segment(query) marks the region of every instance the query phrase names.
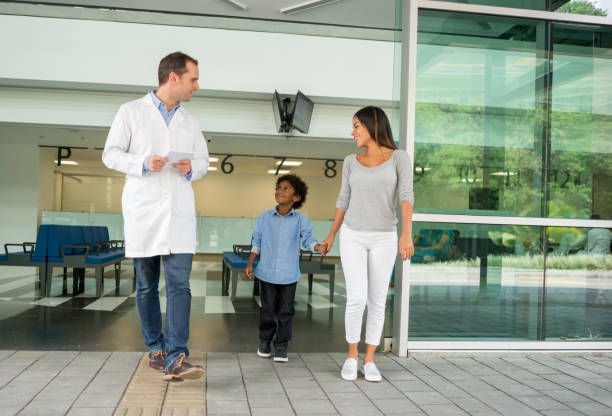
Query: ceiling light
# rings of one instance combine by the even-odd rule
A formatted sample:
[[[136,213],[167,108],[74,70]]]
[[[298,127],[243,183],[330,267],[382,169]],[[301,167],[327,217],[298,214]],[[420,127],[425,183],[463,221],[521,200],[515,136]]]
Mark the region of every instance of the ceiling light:
[[[296,13],[307,10],[312,8],[330,4],[341,0],[309,0],[311,1],[306,1],[295,5],[280,9],[280,13],[291,14]]]
[[[75,161],[63,160],[62,160],[61,164],[64,165],[79,165],[79,163]],[[59,162],[56,160],[54,160],[54,163],[56,164]]]
[[[217,171],[217,167],[215,167],[209,166],[208,169],[210,171]]]
[[[218,158],[214,157],[210,157],[209,160],[211,162],[217,162],[218,160]]]
[[[240,10],[247,10],[247,6],[238,1],[234,0],[223,0],[224,2],[233,7]]]
[[[304,163],[300,161],[287,161],[287,160],[283,162],[283,166],[300,166]],[[281,164],[281,161],[277,161],[276,164],[277,166]]]
[[[286,174],[290,173],[290,170],[282,170],[282,169],[278,171],[278,174]],[[276,174],[277,172],[277,170],[276,169],[272,169],[267,171],[268,174]]]

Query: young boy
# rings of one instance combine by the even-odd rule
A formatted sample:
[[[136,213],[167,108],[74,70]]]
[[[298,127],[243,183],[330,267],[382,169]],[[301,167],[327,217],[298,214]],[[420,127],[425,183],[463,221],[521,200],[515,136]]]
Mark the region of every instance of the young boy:
[[[275,191],[276,208],[262,213],[256,223],[252,238],[252,251],[245,272],[246,276],[250,279],[255,275],[260,281],[260,295],[261,303],[259,327],[259,347],[256,355],[267,358],[271,356],[270,344],[274,339],[274,361],[281,362],[288,361],[287,349],[292,333],[292,318],[294,314],[294,301],[297,283],[301,276],[299,267],[300,245],[305,248],[325,255],[325,248],[312,237],[312,224],[303,214],[295,212],[306,201],[307,186],[297,175],[284,175],[277,179]],[[257,268],[253,274],[253,264],[258,254],[260,258]]]

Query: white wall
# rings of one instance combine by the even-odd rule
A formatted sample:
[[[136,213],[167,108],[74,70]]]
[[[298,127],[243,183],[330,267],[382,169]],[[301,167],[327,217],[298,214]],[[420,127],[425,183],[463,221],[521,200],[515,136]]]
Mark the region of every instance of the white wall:
[[[141,97],[145,94],[132,94],[26,88],[9,88],[0,86],[0,123],[30,124],[31,123],[52,126],[109,127],[120,105],[127,102]],[[252,100],[241,100],[195,97],[189,102],[184,104],[186,109],[197,118],[203,131],[208,134],[224,134],[248,136],[272,136],[283,137],[276,132],[271,102]],[[350,136],[352,115],[362,106],[315,104],[308,136],[313,137],[353,140]],[[398,109],[384,108],[393,126],[399,125]],[[304,136],[300,133],[292,131],[293,136]],[[65,146],[71,143],[61,142]],[[50,145],[58,145],[53,141]]]
[[[0,144],[0,244],[29,241],[35,241],[37,228],[37,212],[39,161],[38,147],[31,145],[27,146]]]
[[[257,218],[262,212],[275,207],[274,193],[275,175],[267,174],[263,168],[261,173],[241,170],[241,162],[235,160],[236,172],[229,175],[224,174],[219,171],[209,172],[204,178],[193,183],[197,215],[220,217],[238,217]],[[71,169],[62,168],[65,173],[75,172],[99,175],[114,175],[106,177],[80,176],[76,173],[74,178],[66,177],[64,181],[63,194],[63,211],[107,213],[121,213],[121,199],[124,183],[124,178],[109,170],[79,167]],[[306,202],[300,211],[313,220],[327,220],[333,218],[337,196],[340,189],[342,164],[338,162],[337,169],[338,175],[334,178],[323,177],[323,168],[318,172],[296,172],[306,183],[309,188]],[[45,210],[54,210],[47,203]]]
[[[54,161],[57,159],[57,150],[53,148],[38,148],[39,154],[38,183],[37,223],[41,224],[41,215],[44,210],[50,211],[55,209],[56,203],[56,177]]]
[[[275,176],[267,174],[237,173],[226,175],[218,172],[214,172],[207,175],[202,179],[193,183],[196,200],[196,208],[199,215],[225,217],[247,217],[256,218],[264,211],[273,208],[276,204],[274,197]],[[339,175],[332,179],[325,178],[322,174],[316,175],[302,175],[298,170],[297,174],[302,178],[309,188],[306,201],[300,211],[312,220],[325,220],[332,219],[335,211],[335,205],[341,182],[341,176]],[[342,164],[338,164],[340,169]]]
[[[0,38],[11,40],[0,44],[0,54],[3,58],[0,68],[0,78],[128,85],[157,85],[157,68],[159,60],[168,53],[181,49],[200,61],[200,88],[213,90],[272,93],[276,88],[280,93],[294,93],[298,88],[308,95],[368,99],[391,100],[393,95],[394,42],[287,34],[159,25],[0,15]]]

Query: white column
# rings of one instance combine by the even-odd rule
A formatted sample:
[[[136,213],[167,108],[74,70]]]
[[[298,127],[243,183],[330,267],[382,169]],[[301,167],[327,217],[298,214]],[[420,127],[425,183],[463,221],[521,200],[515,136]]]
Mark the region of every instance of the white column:
[[[414,131],[416,96],[416,73],[418,9],[417,0],[404,0],[402,7],[402,34],[401,57],[400,112],[400,148],[406,150],[414,162]],[[392,352],[399,356],[407,356],[408,352],[409,297],[409,284],[408,279],[410,268],[410,261],[403,262],[398,255],[396,267],[394,308],[393,315],[393,335]]]

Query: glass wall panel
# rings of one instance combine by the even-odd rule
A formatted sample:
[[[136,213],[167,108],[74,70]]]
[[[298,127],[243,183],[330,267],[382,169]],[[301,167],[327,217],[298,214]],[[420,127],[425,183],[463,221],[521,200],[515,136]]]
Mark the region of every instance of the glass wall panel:
[[[409,274],[410,290],[409,326],[410,340],[427,339],[511,339],[536,340],[541,337],[541,305],[543,281],[542,227],[483,225],[417,222],[413,224],[416,253],[413,258]]]
[[[415,188],[417,212],[468,213],[485,215],[540,216],[542,212],[542,148],[545,135],[542,100],[546,91],[542,83],[547,67],[544,55],[545,41],[545,23],[526,20],[430,11],[421,11],[419,15],[415,137]]]
[[[468,1],[464,0],[435,0],[438,1],[445,1],[481,5],[506,7],[546,11],[547,10],[566,13],[597,16],[608,16],[609,12],[612,8],[612,0],[582,0],[578,1],[564,0],[472,0]]]
[[[538,10],[546,11],[547,4],[547,0],[468,0],[470,1],[462,0],[435,0],[438,1],[444,1],[460,3],[466,3],[478,5],[496,6],[503,7],[507,7],[527,9]],[[557,3],[559,7],[562,4],[567,2],[567,0],[553,0],[553,3]]]
[[[276,174],[295,174],[301,177],[309,187],[306,201],[299,211],[313,220],[327,220],[333,217],[335,204],[341,183],[342,160],[333,158],[327,160],[286,157],[260,156],[236,156],[224,154],[212,154],[209,171],[204,178],[193,183],[197,215],[201,216],[218,217],[257,218],[262,212],[275,206],[274,189],[277,178]],[[121,213],[121,197],[125,180],[123,175],[106,168],[101,161],[101,151],[76,150],[73,158],[79,165],[63,165],[56,169],[62,179],[61,206],[62,211],[117,213]]]
[[[110,213],[121,212],[121,197],[125,179],[123,176],[108,176],[88,174],[62,174],[62,210],[74,212],[101,212]]]
[[[243,22],[242,27],[247,26],[251,29],[258,27],[262,30],[278,31],[278,24],[284,22],[317,24],[321,26],[320,33],[329,31],[325,26],[334,25],[356,28],[389,30],[393,31],[401,28],[401,0],[353,0],[349,2],[325,1],[312,5],[305,5],[301,1],[288,2],[284,0],[251,1],[241,0],[234,3],[229,1],[213,0],[204,1],[178,0],[171,2],[160,0],[47,0],[44,4],[85,8],[87,12],[100,11],[99,18],[103,20],[115,18],[138,20],[148,18],[144,13],[140,16],[135,14],[126,15],[125,11],[134,12],[158,13],[167,15],[170,21],[186,26],[198,26],[198,17],[224,18]],[[13,2],[29,4],[34,2],[28,0],[17,0]],[[175,20],[173,16],[179,16],[182,20]],[[33,10],[25,7],[25,12]],[[238,3],[245,7],[239,7]],[[93,13],[87,13],[90,17]]]
[[[551,341],[566,340],[612,341],[612,257],[610,247],[612,233],[607,229],[549,228],[547,232],[551,251],[547,257],[546,270],[546,292],[545,325],[546,339]]]
[[[262,212],[275,207],[274,190],[278,174],[296,174],[304,180],[308,187],[307,202],[298,210],[312,220],[314,237],[322,241],[330,231],[336,199],[341,185],[342,159],[309,159],[301,157],[245,156],[222,154],[211,154],[210,170],[204,178],[193,183],[197,220],[197,253],[219,253],[232,249],[233,244],[249,244],[255,221]],[[43,149],[40,169],[46,174],[53,172],[59,184],[49,183],[49,193],[57,187],[60,204],[54,209],[51,205],[42,210],[42,223],[107,225],[119,240],[123,238],[122,205],[122,195],[125,179],[120,173],[106,168],[101,161],[102,150],[73,149],[71,157],[58,166],[53,162],[57,149]],[[338,256],[338,244],[335,244],[330,256]]]
[[[610,132],[612,132],[612,31],[608,28],[573,27],[569,25],[553,24],[553,54],[551,133],[551,153],[548,215],[552,217],[577,218],[588,218],[595,214],[603,219],[612,219],[612,144]]]
[[[609,12],[612,8],[612,0],[589,0],[573,1],[564,0],[560,1],[552,1],[552,11],[576,14],[598,16],[608,16]]]

